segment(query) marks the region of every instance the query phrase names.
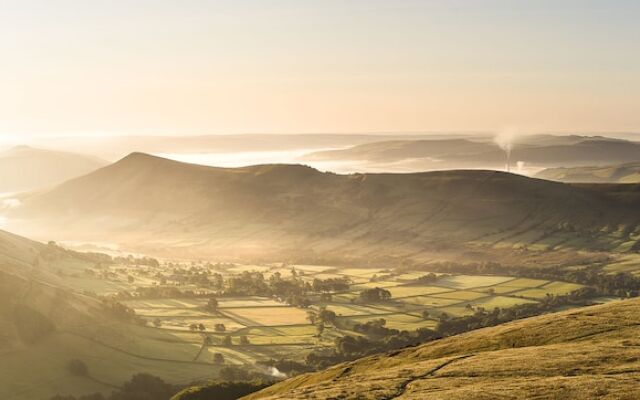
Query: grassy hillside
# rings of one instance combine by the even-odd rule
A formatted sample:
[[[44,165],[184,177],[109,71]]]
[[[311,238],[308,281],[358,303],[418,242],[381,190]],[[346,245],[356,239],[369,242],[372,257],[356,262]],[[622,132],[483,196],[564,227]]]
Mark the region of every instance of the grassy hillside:
[[[97,392],[108,393],[138,372],[143,371],[162,377],[170,382],[184,384],[198,378],[208,378],[215,375],[213,362],[193,361],[201,346],[201,339],[195,338],[191,341],[181,340],[174,334],[144,327],[121,320],[108,313],[100,299],[67,285],[65,276],[71,271],[82,270],[94,264],[59,248],[38,243],[0,231],[0,359],[0,398],[16,400],[47,399],[57,393],[78,395]],[[72,359],[82,360],[87,366],[89,373],[86,377],[74,375],[66,367]]]
[[[60,183],[66,180],[89,173],[105,165],[105,161],[93,157],[72,153],[39,149],[23,146],[19,146],[4,152],[0,152],[0,194],[38,189]]]
[[[640,300],[628,300],[559,313],[544,315],[451,337],[420,346],[384,355],[375,356],[336,366],[325,371],[299,376],[277,384],[253,395],[247,396],[246,400],[269,399],[492,399],[498,398],[575,399],[635,399],[640,375]]]
[[[297,165],[267,165],[230,169],[196,166],[136,153],[115,164],[61,185],[47,192],[24,197],[22,207],[11,210],[9,218],[15,221],[20,233],[47,234],[46,238],[92,241],[115,241],[154,251],[170,248],[188,255],[291,257],[322,255],[341,253],[359,257],[453,254],[477,258],[478,251],[572,249],[611,250],[622,246],[633,247],[638,239],[640,212],[632,203],[640,194],[634,187],[616,188],[615,198],[602,188],[579,187],[493,171],[468,170],[407,174],[370,174],[336,175]]]
[[[604,183],[640,183],[640,162],[603,166],[596,166],[565,168],[550,168],[539,172],[536,176],[538,178],[564,182]]]

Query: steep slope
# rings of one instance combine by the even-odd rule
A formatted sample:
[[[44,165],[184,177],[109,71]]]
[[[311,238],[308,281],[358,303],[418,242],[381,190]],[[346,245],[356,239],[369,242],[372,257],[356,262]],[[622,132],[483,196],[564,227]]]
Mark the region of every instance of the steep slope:
[[[594,166],[567,168],[551,168],[543,170],[536,174],[537,178],[566,182],[603,183],[640,183],[640,162],[603,166]]]
[[[74,153],[38,149],[25,146],[19,146],[4,152],[0,153],[0,194],[32,190],[57,184],[69,179],[86,174],[106,165],[105,161],[96,158]]]
[[[68,284],[72,276],[84,274],[84,270],[94,264],[77,253],[66,251],[56,246],[43,244],[0,231],[0,398],[16,400],[48,399],[57,394],[83,395],[99,392],[108,394],[136,373],[148,372],[174,383],[190,382],[196,377],[212,377],[216,370],[214,364],[193,361],[200,348],[199,344],[182,341],[172,334],[156,329],[139,326],[131,321],[125,321],[109,312],[100,299]],[[88,368],[88,376],[74,375],[66,368],[70,360],[81,360]]]
[[[160,249],[171,247],[205,254],[255,256],[259,255],[332,254],[339,252],[365,256],[445,252],[464,254],[467,246],[525,246],[533,244],[548,248],[561,246],[610,249],[621,243],[636,240],[640,213],[633,203],[640,195],[633,187],[616,189],[627,194],[626,203],[610,196],[607,191],[552,182],[492,171],[448,171],[408,174],[370,174],[336,175],[297,165],[267,165],[233,169],[213,168],[180,163],[142,154],[133,154],[119,162],[88,175],[65,183],[50,191],[22,197],[23,206],[12,210],[8,216],[20,233],[47,234],[46,238],[105,241],[115,241]]]
[[[346,149],[315,152],[305,156],[306,160],[342,161],[355,160],[385,165],[392,169],[396,165],[410,163],[414,168],[431,169],[464,168],[503,168],[505,164],[505,152],[492,142],[463,139],[448,140],[401,140],[370,143],[355,146]],[[511,154],[511,159],[514,168],[517,162],[530,168],[569,166],[598,165],[636,161],[640,159],[640,143],[623,140],[600,137],[534,135],[516,139]]]
[[[631,399],[636,398],[640,373],[640,300],[634,299],[526,319],[490,328],[483,329],[388,354],[375,356],[335,366],[325,371],[299,376],[280,383],[245,398],[246,400],[269,399],[448,399]]]

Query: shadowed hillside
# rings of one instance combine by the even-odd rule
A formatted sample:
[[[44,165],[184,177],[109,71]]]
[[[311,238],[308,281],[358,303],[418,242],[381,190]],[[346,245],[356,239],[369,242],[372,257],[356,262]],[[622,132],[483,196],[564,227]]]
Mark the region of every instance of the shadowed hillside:
[[[336,175],[297,165],[267,165],[230,169],[196,166],[136,153],[115,164],[61,185],[47,192],[24,197],[22,207],[13,210],[9,216],[22,234],[30,228],[41,236],[43,231],[55,239],[116,241],[154,248],[171,247],[201,253],[238,256],[345,253],[355,256],[402,255],[448,252],[458,254],[482,248],[548,248],[612,249],[624,243],[632,245],[637,240],[640,211],[632,203],[640,194],[631,187],[617,188],[615,198],[607,190],[573,186],[494,171],[449,171],[408,174],[368,174]],[[47,227],[57,227],[49,233]]]
[[[38,149],[25,146],[20,146],[0,153],[0,193],[26,191],[45,187],[60,183],[66,180],[89,173],[105,165],[106,162],[97,158],[71,153]]]
[[[499,398],[518,399],[525,398],[548,399],[635,399],[640,375],[640,300],[628,300],[566,312],[544,315],[451,337],[417,347],[362,359],[333,367],[325,371],[299,376],[280,383],[245,398],[249,400],[266,399],[448,399],[492,399]]]

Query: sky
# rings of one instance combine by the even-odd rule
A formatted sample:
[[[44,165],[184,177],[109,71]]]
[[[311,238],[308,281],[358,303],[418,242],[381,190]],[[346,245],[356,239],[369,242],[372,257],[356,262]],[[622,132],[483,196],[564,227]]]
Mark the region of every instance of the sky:
[[[640,131],[640,55],[637,40],[640,35],[640,1],[543,0],[526,1],[312,0],[0,0],[0,136],[44,135],[213,134],[243,133],[497,131],[507,128],[530,132],[583,132]]]

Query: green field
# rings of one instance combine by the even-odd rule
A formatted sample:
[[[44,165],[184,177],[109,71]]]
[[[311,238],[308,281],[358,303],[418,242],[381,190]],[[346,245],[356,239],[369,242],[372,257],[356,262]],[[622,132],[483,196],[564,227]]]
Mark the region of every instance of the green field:
[[[67,349],[71,340],[76,340],[82,352],[71,354],[86,360],[94,377],[104,383],[92,388],[106,392],[130,377],[131,373],[143,370],[175,383],[201,378],[214,378],[220,367],[214,364],[214,355],[223,354],[226,365],[254,366],[256,362],[282,357],[300,361],[315,349],[332,347],[336,338],[345,335],[361,335],[353,330],[354,325],[384,318],[387,328],[411,331],[423,328],[435,329],[441,314],[445,313],[452,317],[472,314],[478,309],[506,308],[535,302],[549,294],[566,294],[582,286],[569,283],[491,275],[436,274],[437,278],[426,285],[417,281],[429,272],[406,270],[394,273],[387,269],[302,265],[235,265],[212,267],[210,273],[220,274],[226,279],[234,275],[249,272],[261,272],[265,280],[292,277],[294,268],[299,278],[310,284],[316,279],[348,278],[350,285],[348,289],[323,298],[317,293],[309,293],[310,308],[294,307],[276,297],[217,295],[218,307],[214,312],[206,308],[210,290],[191,282],[181,283],[168,279],[165,285],[192,291],[193,295],[167,298],[132,298],[120,301],[147,322],[147,326],[92,327],[80,338],[61,332],[44,347],[39,345],[28,351],[35,358],[37,354],[54,359]],[[88,287],[100,296],[138,287],[159,287],[158,273],[168,274],[167,266],[138,268],[118,265],[95,270],[91,273],[82,272],[84,266],[73,264],[65,272],[71,287]],[[320,338],[316,327],[309,322],[308,313],[319,311],[322,306],[336,314],[336,325],[327,324]],[[391,300],[383,303],[364,303],[360,301],[360,292],[373,288],[383,288],[391,293]],[[631,268],[636,259],[629,259],[610,266],[611,270]],[[86,383],[77,383],[78,378],[69,377],[65,385],[76,385],[78,392],[86,392]],[[25,395],[18,400],[38,397],[39,390],[23,388]],[[54,372],[36,371],[46,377]],[[56,389],[45,385],[43,393]],[[129,366],[120,370],[114,366],[120,364]],[[231,340],[231,345],[223,345],[224,340]],[[215,328],[224,325],[224,331]]]

